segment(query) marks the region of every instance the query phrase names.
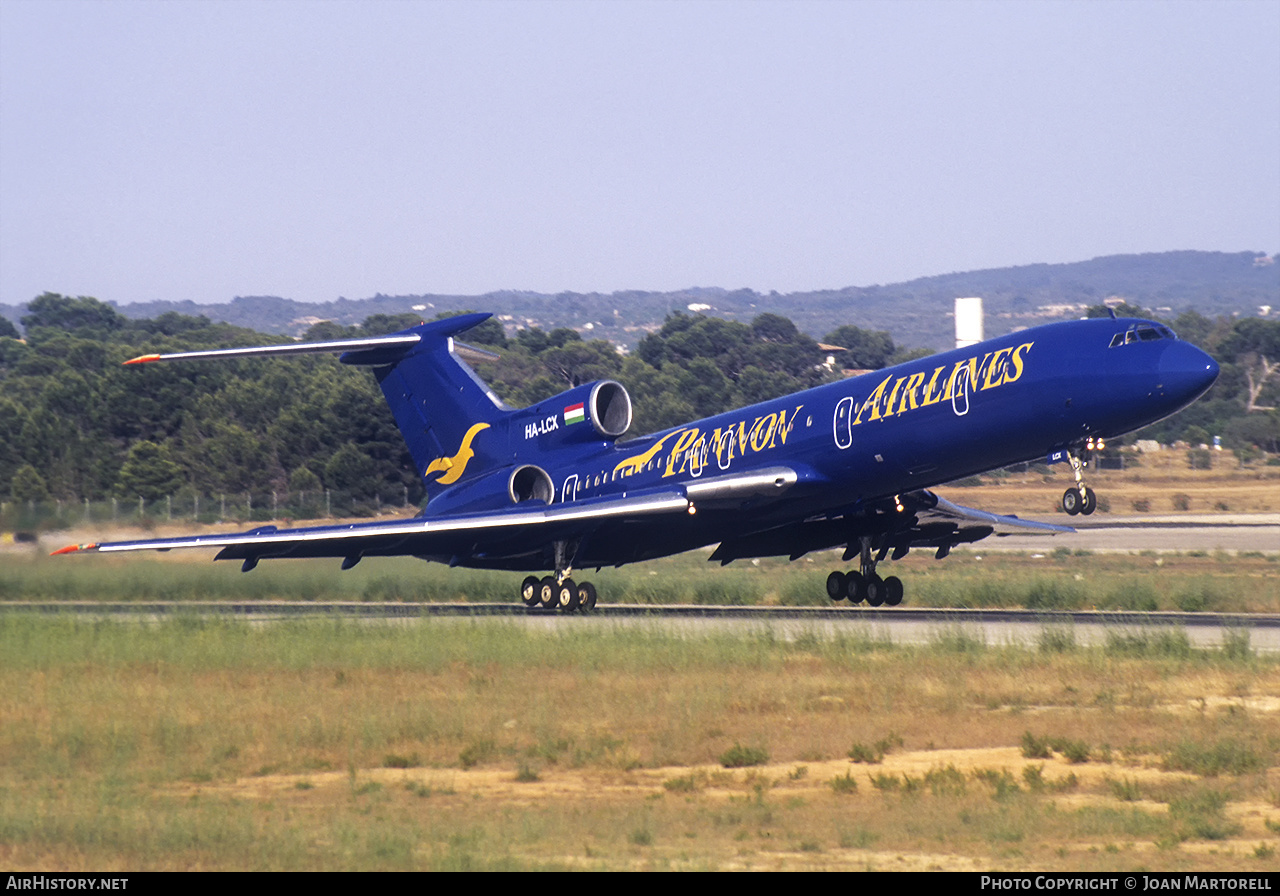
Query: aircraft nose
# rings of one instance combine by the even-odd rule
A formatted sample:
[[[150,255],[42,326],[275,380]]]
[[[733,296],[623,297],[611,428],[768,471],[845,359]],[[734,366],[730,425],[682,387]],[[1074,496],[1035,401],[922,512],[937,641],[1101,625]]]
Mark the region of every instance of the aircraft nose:
[[[1205,352],[1189,343],[1178,341],[1170,344],[1162,354],[1159,363],[1160,389],[1166,396],[1177,401],[1180,405],[1189,403],[1203,394],[1213,385],[1219,374],[1219,364]]]

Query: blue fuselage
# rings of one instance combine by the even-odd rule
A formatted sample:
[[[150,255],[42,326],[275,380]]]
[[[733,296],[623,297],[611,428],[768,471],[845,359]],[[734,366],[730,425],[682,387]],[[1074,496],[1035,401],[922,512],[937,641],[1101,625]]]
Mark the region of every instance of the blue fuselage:
[[[629,536],[611,531],[583,546],[583,565],[604,565],[666,554],[817,516],[854,512],[860,505],[1024,461],[1042,459],[1053,450],[1080,444],[1089,437],[1113,438],[1164,418],[1191,403],[1213,384],[1219,368],[1212,358],[1159,325],[1147,321],[1094,319],[1042,326],[729,412],[634,440],[564,443],[556,426],[530,427],[528,419],[554,421],[560,411],[557,398],[530,409],[506,434],[513,461],[534,457],[553,479],[556,503],[614,498],[664,487],[681,488],[714,479],[784,466],[799,476],[783,500],[763,497],[754,505],[717,513],[714,503],[681,523]],[[446,500],[441,510],[456,512],[469,509]]]

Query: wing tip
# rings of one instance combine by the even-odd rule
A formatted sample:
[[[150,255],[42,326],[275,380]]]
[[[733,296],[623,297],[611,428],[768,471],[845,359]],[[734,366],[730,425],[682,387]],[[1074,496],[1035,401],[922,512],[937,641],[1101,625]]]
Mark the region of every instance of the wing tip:
[[[79,545],[70,545],[51,552],[50,556],[61,555],[81,551],[92,551],[97,549],[98,545],[94,543]]]
[[[123,365],[127,366],[157,361],[161,360],[161,354],[148,354],[124,361]]]

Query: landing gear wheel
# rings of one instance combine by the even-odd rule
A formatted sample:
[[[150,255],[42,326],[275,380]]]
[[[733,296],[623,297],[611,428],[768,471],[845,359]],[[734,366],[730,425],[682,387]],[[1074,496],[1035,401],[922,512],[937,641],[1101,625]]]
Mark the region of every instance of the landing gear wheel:
[[[1089,515],[1093,513],[1097,506],[1097,500],[1095,492],[1090,488],[1086,488],[1084,499],[1080,508],[1080,513],[1084,515]]]
[[[826,591],[829,598],[834,601],[839,601],[845,598],[847,586],[846,578],[845,574],[839,571],[833,571],[829,575],[826,581]]]
[[[867,603],[873,607],[879,607],[885,602],[886,590],[884,581],[876,574],[867,577],[865,581],[864,587]]]
[[[539,602],[544,608],[551,609],[557,605],[558,595],[558,584],[553,576],[547,576],[540,580],[538,591]]]
[[[1070,515],[1082,514],[1087,515],[1092,514],[1097,506],[1097,498],[1092,489],[1086,487],[1083,470],[1087,464],[1081,456],[1081,447],[1067,450],[1067,457],[1071,464],[1076,485],[1063,493],[1062,506],[1065,512]],[[1101,448],[1101,440],[1090,439],[1082,445],[1083,450],[1095,450],[1095,446]]]
[[[1069,515],[1075,515],[1080,514],[1083,501],[1078,488],[1069,488],[1063,493],[1061,505],[1064,511]]]
[[[866,599],[865,580],[861,573],[857,572],[850,572],[845,576],[846,584],[846,595],[851,605],[856,605],[862,602]]]
[[[557,586],[557,607],[564,612],[572,612],[578,608],[579,604],[578,587],[571,578],[567,578]]]
[[[528,576],[523,581],[521,587],[520,594],[522,602],[528,607],[532,607],[537,606],[540,600],[539,589],[540,581],[538,577],[534,576]]]
[[[897,606],[902,602],[904,594],[904,588],[900,579],[895,576],[891,576],[884,579],[884,588],[885,592],[884,599],[885,604],[892,607]]]
[[[579,605],[583,611],[589,612],[595,608],[597,597],[597,593],[595,588],[589,581],[578,584],[577,593]]]

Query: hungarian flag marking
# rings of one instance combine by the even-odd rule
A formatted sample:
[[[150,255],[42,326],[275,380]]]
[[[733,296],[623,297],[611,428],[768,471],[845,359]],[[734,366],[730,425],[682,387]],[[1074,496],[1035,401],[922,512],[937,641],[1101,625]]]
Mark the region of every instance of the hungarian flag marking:
[[[564,419],[566,425],[576,424],[585,421],[585,412],[584,403],[578,403],[564,408]]]

